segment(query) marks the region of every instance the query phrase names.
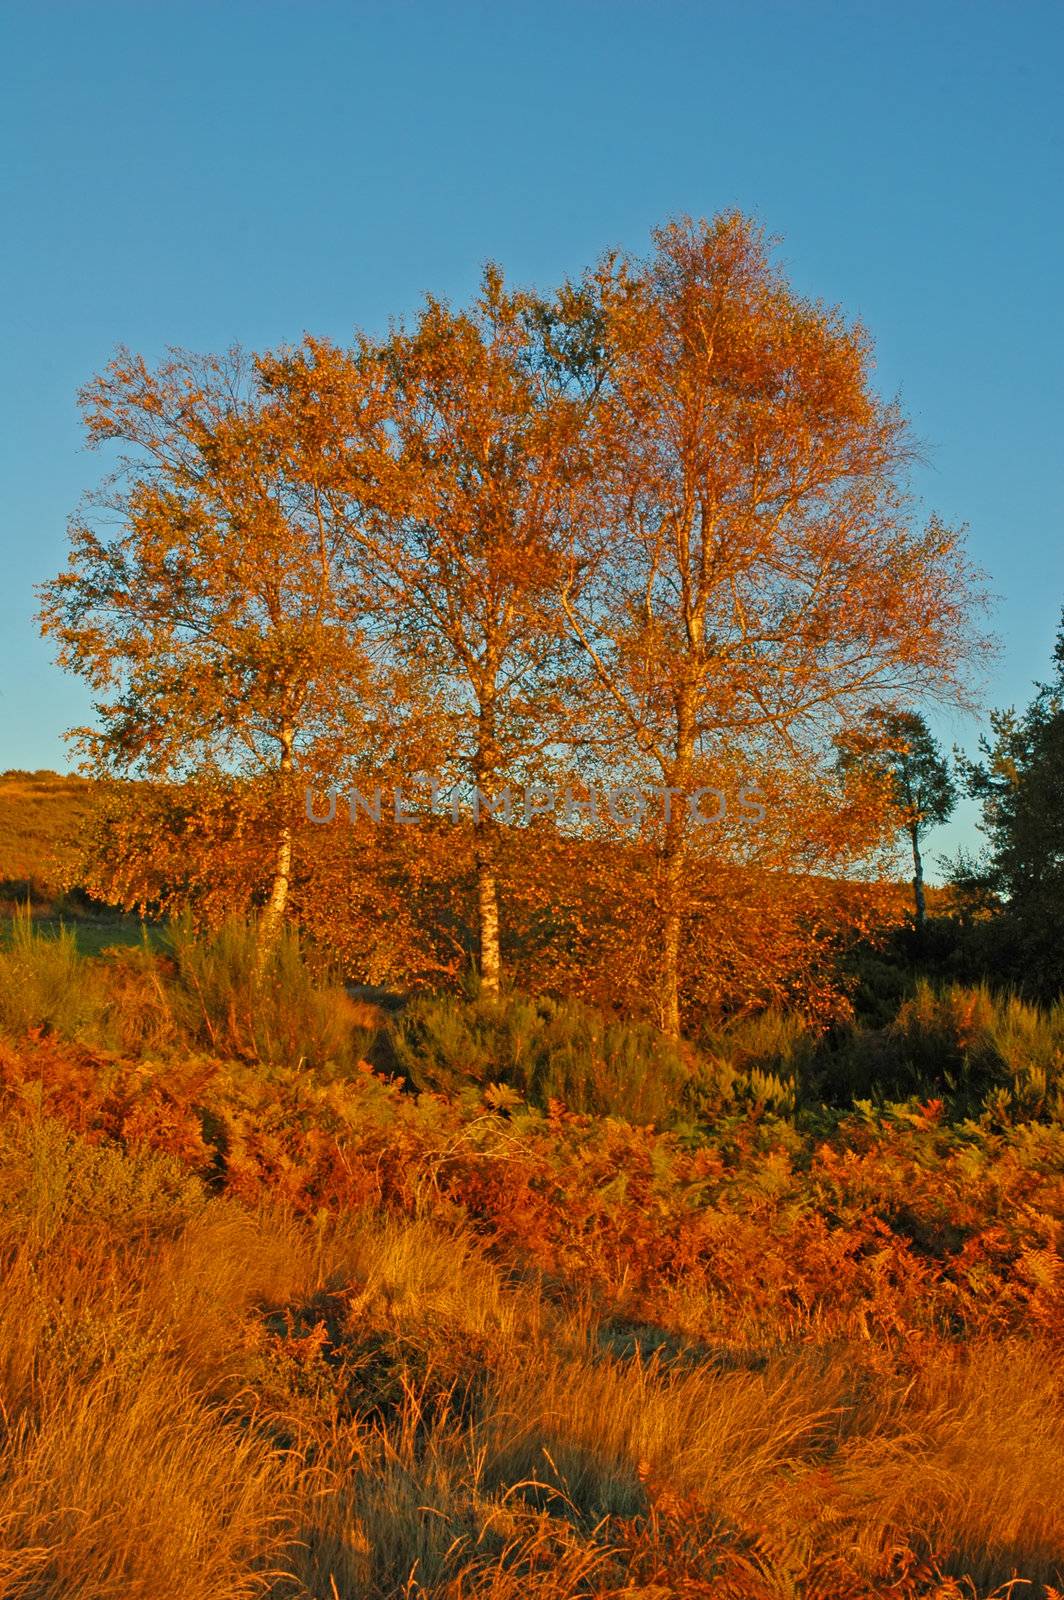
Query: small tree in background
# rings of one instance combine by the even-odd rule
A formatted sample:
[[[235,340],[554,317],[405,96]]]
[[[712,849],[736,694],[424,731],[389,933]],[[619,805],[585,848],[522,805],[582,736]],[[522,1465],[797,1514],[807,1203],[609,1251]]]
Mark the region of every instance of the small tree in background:
[[[877,708],[868,713],[863,727],[849,731],[840,738],[840,762],[844,768],[857,766],[882,777],[910,841],[913,863],[913,887],[916,927],[921,934],[927,921],[921,842],[927,830],[948,820],[956,805],[957,791],[946,759],[921,714]]]
[[[981,761],[959,760],[968,793],[982,804],[981,829],[989,845],[982,862],[959,861],[955,876],[970,890],[989,892],[1004,902],[1005,948],[998,953],[1001,966],[1011,966],[1016,983],[1041,999],[1054,1000],[1064,987],[1064,769],[1064,617],[1054,648],[1055,677],[1040,686],[1023,715],[1011,709],[991,715],[992,737],[980,739]]]

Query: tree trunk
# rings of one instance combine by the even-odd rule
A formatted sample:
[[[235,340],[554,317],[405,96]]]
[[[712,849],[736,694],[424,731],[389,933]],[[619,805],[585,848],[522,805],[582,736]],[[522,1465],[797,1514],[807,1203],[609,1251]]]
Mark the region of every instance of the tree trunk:
[[[488,809],[476,805],[474,821],[478,924],[478,961],[481,992],[491,997],[499,995],[501,978],[498,893],[496,867],[496,825]],[[498,774],[499,756],[496,734],[495,702],[492,673],[489,687],[483,692],[480,703],[477,750],[474,759],[474,780],[478,791],[486,796],[491,792]]]
[[[282,927],[289,892],[292,856],[291,829],[286,825],[280,830],[274,864],[274,872],[270,895],[260,915],[258,933],[258,946],[261,965],[276,944]]]
[[[489,836],[477,841],[477,871],[479,968],[481,991],[489,996],[496,997],[500,990],[501,968],[497,885],[489,823],[485,826]]]
[[[266,962],[280,935],[288,899],[292,862],[292,833],[288,822],[283,822],[278,834],[274,860],[273,877],[269,896],[259,918],[257,948],[257,975],[261,976]],[[288,781],[291,775],[293,734],[291,728],[283,727],[279,736],[281,751],[279,769],[282,779],[282,805],[288,806]]]
[[[666,838],[664,866],[662,878],[663,898],[662,952],[659,985],[659,1007],[662,1029],[671,1039],[679,1040],[681,1028],[680,1007],[680,962],[682,919],[679,905],[683,874],[685,849],[683,839],[671,848]]]
[[[915,826],[910,829],[914,866],[913,887],[917,930],[921,935],[924,931],[926,922],[926,908],[922,860],[919,848],[919,830]]]
[[[681,1033],[680,995],[683,891],[687,854],[687,817],[685,792],[689,782],[695,743],[695,727],[688,695],[681,693],[677,700],[675,756],[663,800],[665,814],[661,880],[662,950],[659,977],[659,1007],[662,1029],[668,1037],[678,1041]]]

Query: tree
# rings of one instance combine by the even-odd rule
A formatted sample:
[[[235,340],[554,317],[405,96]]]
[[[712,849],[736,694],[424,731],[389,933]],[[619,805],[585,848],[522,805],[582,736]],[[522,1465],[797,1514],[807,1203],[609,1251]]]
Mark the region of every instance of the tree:
[[[356,535],[394,633],[431,686],[443,725],[447,769],[468,792],[474,816],[479,972],[485,991],[497,992],[501,973],[497,809],[506,815],[506,787],[539,776],[573,713],[567,639],[557,595],[581,588],[572,526],[586,506],[587,465],[582,448],[588,405],[578,385],[548,353],[537,303],[506,289],[498,269],[487,269],[476,305],[460,313],[431,298],[409,328],[398,328],[375,349],[365,343],[350,355],[351,382],[359,386],[366,366],[386,375],[390,464],[379,476],[372,525]]]
[[[881,775],[910,840],[914,870],[912,882],[917,930],[922,934],[927,920],[921,842],[926,829],[944,823],[955,809],[957,794],[947,761],[921,714],[876,708],[867,714],[864,727],[847,731],[840,740],[840,757],[844,767],[859,765]]]
[[[826,772],[833,758],[832,734],[872,705],[913,695],[958,695],[972,647],[970,619],[979,596],[958,535],[934,519],[919,529],[903,484],[914,449],[898,407],[879,399],[871,384],[871,341],[840,313],[798,297],[772,264],[762,231],[740,215],[725,215],[710,224],[679,221],[656,232],[653,256],[644,262],[607,261],[590,283],[599,296],[607,368],[600,413],[609,511],[603,530],[606,559],[583,596],[563,596],[570,625],[635,761],[665,789],[686,793],[712,779],[713,764],[743,752],[750,764],[777,762]],[[660,1015],[668,1032],[680,1029],[680,957],[692,829],[686,806],[673,804],[660,837]]]
[[[967,792],[982,805],[981,829],[988,843],[982,862],[965,864],[966,887],[991,893],[1004,903],[1005,949],[1000,958],[1010,965],[1016,982],[1038,997],[1050,1001],[1064,991],[1064,944],[1060,931],[1064,921],[1064,615],[1052,655],[1056,673],[1048,683],[1036,685],[1036,694],[1022,716],[1012,709],[991,715],[992,738],[980,738],[981,761],[960,760]]]
[[[60,663],[85,677],[97,693],[98,728],[74,730],[86,760],[98,773],[182,782],[235,777],[258,788],[256,808],[274,832],[260,926],[263,950],[276,938],[289,896],[296,776],[330,775],[356,750],[393,735],[382,712],[386,688],[394,711],[395,681],[385,683],[371,647],[372,598],[354,579],[346,560],[351,495],[340,505],[308,468],[304,449],[299,474],[291,472],[293,444],[306,435],[308,421],[267,390],[260,363],[235,348],[220,357],[173,352],[155,369],[123,350],[80,395],[90,446],[124,446],[118,466],[72,521],[70,566],[43,588],[42,630],[58,640]],[[363,393],[363,433],[372,435],[378,424],[371,394]]]

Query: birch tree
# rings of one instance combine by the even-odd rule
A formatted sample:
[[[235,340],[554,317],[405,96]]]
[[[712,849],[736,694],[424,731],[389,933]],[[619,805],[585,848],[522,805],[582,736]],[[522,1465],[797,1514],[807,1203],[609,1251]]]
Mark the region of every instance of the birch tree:
[[[262,885],[260,936],[264,951],[275,941],[286,907],[292,868],[291,812],[298,774],[334,776],[337,763],[369,736],[381,705],[382,682],[367,642],[367,595],[351,576],[345,557],[351,518],[350,495],[341,505],[309,468],[306,448],[294,473],[293,453],[309,422],[263,382],[263,364],[235,348],[218,357],[173,351],[156,367],[124,350],[80,394],[89,445],[120,451],[112,472],[71,521],[68,568],[43,588],[41,627],[58,642],[60,663],[88,680],[95,694],[96,725],[74,731],[87,765],[101,775],[184,781],[221,772],[267,788],[274,832],[270,880]],[[374,434],[368,399],[362,436]]]
[[[549,358],[537,301],[507,290],[497,269],[487,269],[476,305],[461,313],[432,298],[408,328],[398,328],[376,353],[388,375],[393,474],[379,494],[380,519],[370,558],[382,575],[397,625],[435,686],[447,730],[449,767],[472,794],[476,843],[477,943],[481,983],[488,994],[498,991],[502,967],[497,857],[499,834],[497,812],[515,804],[514,789],[534,781],[571,723],[573,708],[568,636],[561,617],[560,594],[583,592],[576,524],[588,512],[587,396],[561,363]]]
[[[879,398],[872,384],[872,346],[862,327],[796,293],[773,263],[762,232],[742,215],[725,215],[708,224],[680,220],[657,231],[649,260],[608,262],[590,283],[599,295],[609,360],[599,425],[605,430],[609,513],[602,532],[607,561],[583,597],[563,596],[570,626],[593,669],[603,707],[615,717],[646,774],[679,796],[711,780],[715,760],[788,761],[807,768],[833,759],[832,733],[877,702],[961,694],[978,586],[957,534],[934,518],[921,526],[905,486],[914,448],[899,406]],[[693,839],[689,810],[680,799],[671,804],[660,838],[660,1016],[665,1029],[679,1033],[684,891]]]

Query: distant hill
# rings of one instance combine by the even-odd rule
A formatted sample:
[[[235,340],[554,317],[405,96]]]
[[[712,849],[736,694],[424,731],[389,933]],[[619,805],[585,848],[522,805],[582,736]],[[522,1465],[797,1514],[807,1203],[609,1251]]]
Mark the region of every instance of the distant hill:
[[[71,887],[71,877],[77,860],[79,839],[93,807],[95,786],[90,779],[43,769],[33,772],[11,769],[0,774],[0,901],[11,902],[28,898],[39,907],[55,901]]]
[[[9,904],[29,898],[35,907],[45,909],[77,886],[76,868],[82,835],[94,808],[97,786],[93,780],[73,774],[62,774],[46,769],[31,771],[10,769],[0,773],[0,903]],[[906,912],[911,905],[911,889],[904,880],[878,884],[885,910]],[[950,889],[927,886],[928,908],[932,915],[947,915],[953,908],[954,895]],[[845,879],[836,883],[838,893],[845,895],[851,887]]]

